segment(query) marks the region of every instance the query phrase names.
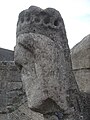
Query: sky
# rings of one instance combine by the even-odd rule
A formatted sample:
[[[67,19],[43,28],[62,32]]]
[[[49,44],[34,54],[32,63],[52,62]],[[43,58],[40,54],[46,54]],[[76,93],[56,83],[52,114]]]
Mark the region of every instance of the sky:
[[[86,35],[90,34],[90,29],[89,31],[90,25],[90,0],[1,0],[0,3],[0,47],[3,48],[11,50],[14,50],[14,47],[16,43],[16,26],[18,18],[19,13],[23,10],[28,8],[32,5],[34,5],[42,8],[43,9],[47,8],[48,7],[54,8],[58,10],[61,14],[64,20],[66,30],[69,46],[71,48],[84,38]]]

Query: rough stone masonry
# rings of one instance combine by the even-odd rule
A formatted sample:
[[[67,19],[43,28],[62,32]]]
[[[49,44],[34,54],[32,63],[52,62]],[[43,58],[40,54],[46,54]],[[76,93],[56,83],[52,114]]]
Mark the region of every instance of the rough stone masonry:
[[[31,110],[43,114],[45,120],[86,120],[83,115],[82,112],[82,103],[80,97],[80,93],[74,76],[72,70],[71,64],[70,51],[68,46],[68,42],[65,29],[64,23],[62,18],[59,12],[56,10],[52,8],[48,8],[44,10],[35,6],[31,6],[31,7],[23,11],[19,14],[19,16],[17,24],[16,41],[15,54],[15,62],[21,71],[21,78],[25,86],[25,89],[28,101],[28,105]]]
[[[0,120],[43,120],[43,117],[39,114],[32,111],[28,108],[26,95],[25,93],[21,79],[21,76],[18,69],[17,68],[14,62],[15,61],[0,61]],[[10,56],[12,51],[10,51],[8,56]],[[7,55],[6,58],[4,56],[3,58],[7,60]],[[6,53],[7,51],[4,51],[3,54],[4,54],[4,52]],[[2,50],[0,51],[1,53],[2,51]],[[12,58],[14,57],[12,56],[11,56]]]
[[[83,96],[82,95],[83,105],[83,114],[87,116],[87,120],[90,120],[90,34],[86,36],[82,39],[82,40],[71,49],[71,54],[72,64],[73,70],[77,83],[79,87],[79,89],[81,93]]]

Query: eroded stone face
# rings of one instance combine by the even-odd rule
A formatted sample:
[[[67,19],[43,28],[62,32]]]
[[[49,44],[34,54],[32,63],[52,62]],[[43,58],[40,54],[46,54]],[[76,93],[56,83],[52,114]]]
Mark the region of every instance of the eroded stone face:
[[[25,88],[28,100],[28,104],[30,108],[34,111],[44,114],[45,118],[46,119],[52,119],[52,117],[50,118],[51,117],[48,118],[48,113],[58,113],[63,116],[60,119],[62,119],[67,120],[65,119],[74,120],[79,120],[79,112],[81,112],[78,99],[79,99],[78,94],[77,96],[78,90],[78,88],[72,72],[71,66],[70,53],[64,25],[63,20],[59,12],[54,9],[50,8],[43,10],[37,7],[33,6],[30,7],[30,8],[20,13],[19,18],[17,25],[17,37],[15,51],[15,61],[21,70],[22,78],[23,83],[24,81],[25,87]],[[53,115],[55,116],[55,120],[59,119],[57,116]],[[77,107],[77,103],[78,101],[78,106]]]

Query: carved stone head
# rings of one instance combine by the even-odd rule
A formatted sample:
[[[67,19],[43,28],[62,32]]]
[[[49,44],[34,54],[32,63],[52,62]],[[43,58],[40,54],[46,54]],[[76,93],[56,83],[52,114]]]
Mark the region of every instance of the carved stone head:
[[[52,114],[54,113],[56,116],[59,112],[59,116],[60,120],[61,118],[65,119],[70,117],[71,115],[71,110],[74,114],[72,116],[76,114],[74,110],[74,106],[72,101],[75,101],[74,97],[70,97],[77,93],[78,89],[77,85],[72,72],[71,66],[70,51],[68,45],[68,41],[66,35],[66,33],[63,20],[59,12],[56,10],[52,8],[48,8],[44,10],[40,8],[33,6],[32,6],[26,10],[22,11],[19,15],[17,26],[16,38],[15,57],[15,61],[21,70],[22,78],[23,83],[25,84],[25,88],[28,100],[28,104],[30,108],[34,111],[39,112],[47,116],[48,116],[49,113]],[[73,117],[69,120],[74,120]],[[65,116],[65,118],[62,117]],[[78,116],[77,119],[78,120]]]

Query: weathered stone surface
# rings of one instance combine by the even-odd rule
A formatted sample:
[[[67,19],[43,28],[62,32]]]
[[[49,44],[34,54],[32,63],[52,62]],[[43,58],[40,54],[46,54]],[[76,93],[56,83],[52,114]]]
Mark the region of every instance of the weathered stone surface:
[[[77,81],[80,91],[88,93],[90,93],[90,70],[88,69],[76,69],[78,70],[74,70],[75,77]]]
[[[15,62],[0,62],[0,113],[8,113],[13,111],[19,107],[25,100],[26,99],[24,90],[23,89],[21,78],[20,74],[17,69],[14,63]]]
[[[85,117],[86,115],[87,119],[85,120],[89,120],[90,118],[90,35],[87,35],[86,37],[71,49],[71,53],[72,63],[73,71],[75,75],[76,80],[78,84],[79,88],[80,89],[83,103],[83,113]]]
[[[14,59],[14,51],[9,50],[1,48],[0,49],[0,61],[13,61]]]
[[[85,120],[90,120],[90,93],[86,93],[82,92],[81,94],[81,98],[83,102],[83,115],[85,116]]]
[[[84,68],[90,68],[90,35],[88,35],[84,38],[82,39],[84,40],[82,40],[76,45],[71,49],[72,63],[73,69],[84,69],[82,68],[86,69]]]
[[[28,100],[28,104],[31,109],[31,110],[42,113],[44,115],[44,119],[53,120],[51,119],[76,120],[80,120],[81,115],[82,111],[81,107],[81,102],[79,96],[79,92],[78,87],[73,74],[72,71],[71,65],[70,52],[67,39],[64,25],[63,20],[59,12],[54,9],[50,8],[43,10],[40,8],[33,6],[32,5],[29,9],[25,10],[20,13],[19,18],[17,25],[17,38],[15,50],[15,61],[17,65],[20,68],[22,77],[21,77],[24,84],[25,84],[25,88]],[[58,118],[61,117],[58,115],[62,115],[62,118]],[[81,118],[85,120],[83,117]],[[56,115],[57,112],[57,117]]]
[[[90,35],[87,36],[75,46],[73,47],[71,51],[72,65],[74,71],[75,77],[79,86],[80,90],[80,91],[90,93]]]
[[[29,109],[28,106],[27,102],[25,102],[25,103],[18,107],[19,108],[14,111],[10,113],[4,114],[0,114],[0,120],[44,120],[43,116],[41,114],[37,113],[34,112]]]
[[[21,79],[21,75],[14,63],[15,62],[0,62],[0,120],[43,120],[43,119],[42,115],[38,114],[33,112],[28,108],[26,95],[25,93]]]

